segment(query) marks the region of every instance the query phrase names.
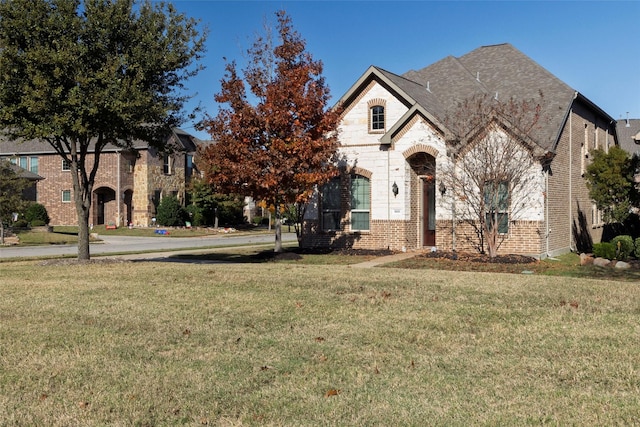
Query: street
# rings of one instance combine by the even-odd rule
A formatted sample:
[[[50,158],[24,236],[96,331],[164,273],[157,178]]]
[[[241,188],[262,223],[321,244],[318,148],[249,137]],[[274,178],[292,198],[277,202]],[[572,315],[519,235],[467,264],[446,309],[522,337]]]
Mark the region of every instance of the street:
[[[199,248],[209,248],[227,246],[242,246],[254,244],[261,245],[275,242],[274,233],[269,234],[249,235],[222,235],[198,237],[175,238],[171,237],[136,237],[100,235],[101,242],[91,243],[90,248],[90,255],[97,255],[114,254],[128,252],[163,252]],[[77,245],[51,245],[47,246],[0,247],[0,259],[42,257],[52,257],[77,254]],[[296,241],[295,233],[283,233],[282,238],[283,243]]]

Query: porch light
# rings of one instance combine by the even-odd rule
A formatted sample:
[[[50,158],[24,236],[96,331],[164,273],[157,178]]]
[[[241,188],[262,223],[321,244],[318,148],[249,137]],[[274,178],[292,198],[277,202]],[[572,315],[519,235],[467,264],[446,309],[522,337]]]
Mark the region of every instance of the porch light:
[[[398,195],[399,191],[399,189],[395,181],[394,182],[392,186],[392,192],[394,195],[395,198]]]
[[[444,182],[440,181],[439,187],[439,191],[443,197],[446,192],[446,188],[444,184]]]

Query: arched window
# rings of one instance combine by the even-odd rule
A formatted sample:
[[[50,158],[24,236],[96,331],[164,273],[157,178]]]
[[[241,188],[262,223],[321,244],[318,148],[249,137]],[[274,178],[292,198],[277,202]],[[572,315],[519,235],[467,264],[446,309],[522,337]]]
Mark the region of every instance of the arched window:
[[[351,231],[368,231],[370,227],[370,180],[364,176],[354,175],[351,180]]]
[[[385,110],[384,106],[380,105],[375,105],[370,108],[370,119],[371,131],[384,131],[385,127]]]

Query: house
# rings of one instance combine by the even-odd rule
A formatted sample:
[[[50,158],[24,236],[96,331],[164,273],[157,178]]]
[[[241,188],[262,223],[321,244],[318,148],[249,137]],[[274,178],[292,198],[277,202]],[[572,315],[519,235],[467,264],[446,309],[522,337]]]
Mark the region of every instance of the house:
[[[199,140],[181,129],[174,129],[168,137],[167,145],[172,147],[171,153],[162,154],[142,141],[134,141],[133,150],[125,150],[110,144],[103,149],[93,191],[92,206],[89,220],[91,224],[121,226],[131,224],[137,226],[148,226],[153,224],[156,208],[162,197],[175,194],[184,204],[186,196],[186,187],[194,171],[193,159]],[[46,207],[51,220],[50,225],[77,225],[77,216],[73,197],[72,180],[70,166],[53,149],[46,141],[18,141],[5,140],[0,142],[0,159],[6,159],[26,170],[43,178],[37,181],[34,200]],[[92,164],[93,156],[91,151],[87,157],[88,164]]]
[[[632,156],[635,155],[640,156],[640,119],[628,119],[621,119],[617,121],[617,133],[620,147],[626,151]]]
[[[512,99],[539,102],[542,119],[523,148],[533,159],[527,180],[530,185],[526,205],[518,218],[512,215],[515,209],[509,183],[504,183],[508,201],[500,214],[505,221],[500,226],[500,253],[515,253],[546,257],[574,250],[585,250],[601,238],[603,225],[598,211],[590,199],[583,175],[589,160],[589,150],[599,147],[606,149],[616,143],[616,121],[582,94],[567,85],[510,44],[480,47],[460,57],[449,56],[425,68],[399,75],[371,65],[338,102],[343,111],[339,128],[341,175],[320,189],[306,209],[301,245],[307,247],[345,247],[400,250],[475,250],[473,230],[466,226],[459,212],[464,200],[446,189],[443,172],[472,151],[460,147],[473,147],[484,134],[471,135],[467,141],[451,141],[451,121],[461,102],[478,95],[490,95],[498,101]],[[487,131],[509,133],[507,127],[501,124]]]
[[[17,177],[22,178],[28,181],[27,187],[23,189],[22,194],[22,199],[29,201],[36,201],[37,189],[36,187],[38,182],[44,178],[32,172],[21,167],[14,163],[9,163],[10,169],[15,173]],[[7,161],[5,160],[0,160],[1,161]]]

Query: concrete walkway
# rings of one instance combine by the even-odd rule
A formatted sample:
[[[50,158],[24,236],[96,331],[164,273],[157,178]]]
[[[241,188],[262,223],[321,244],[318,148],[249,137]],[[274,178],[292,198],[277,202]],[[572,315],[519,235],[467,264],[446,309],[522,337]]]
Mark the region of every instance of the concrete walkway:
[[[379,257],[375,258],[371,260],[356,264],[353,264],[349,267],[360,268],[370,268],[389,263],[403,260],[412,258],[420,254],[418,252],[405,252]]]

